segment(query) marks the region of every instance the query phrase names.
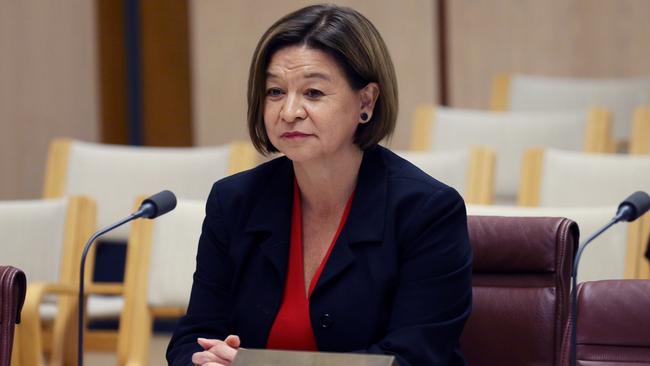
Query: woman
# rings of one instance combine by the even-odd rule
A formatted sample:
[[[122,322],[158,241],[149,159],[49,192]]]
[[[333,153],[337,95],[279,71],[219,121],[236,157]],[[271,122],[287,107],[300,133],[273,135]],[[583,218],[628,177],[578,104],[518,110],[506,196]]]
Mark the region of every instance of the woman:
[[[261,153],[282,152],[284,156],[215,183],[208,201],[197,257],[197,266],[187,315],[179,322],[166,355],[171,365],[230,365],[239,347],[395,354],[401,365],[464,365],[457,342],[471,307],[471,259],[464,204],[458,193],[377,144],[393,132],[397,111],[397,90],[392,63],[380,34],[367,19],[352,9],[330,5],[305,7],[277,21],[260,39],[251,64],[248,88],[248,125],[253,143]]]

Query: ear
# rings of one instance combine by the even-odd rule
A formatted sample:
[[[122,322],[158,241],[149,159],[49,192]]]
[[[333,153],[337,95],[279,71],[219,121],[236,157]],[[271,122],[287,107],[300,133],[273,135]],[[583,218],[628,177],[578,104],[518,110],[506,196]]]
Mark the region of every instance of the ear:
[[[360,113],[368,113],[368,119],[365,121],[361,121],[361,123],[365,123],[371,120],[375,105],[380,93],[379,86],[376,82],[372,82],[367,84],[364,88],[359,91],[361,105],[360,106]]]

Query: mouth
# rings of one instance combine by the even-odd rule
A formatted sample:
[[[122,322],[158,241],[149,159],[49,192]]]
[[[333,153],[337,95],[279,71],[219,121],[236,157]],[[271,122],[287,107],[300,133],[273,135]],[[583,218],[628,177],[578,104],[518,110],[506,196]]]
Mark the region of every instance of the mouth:
[[[297,131],[292,131],[294,132],[286,132],[281,135],[281,138],[290,139],[296,139],[305,138],[313,135],[309,134],[308,134]]]

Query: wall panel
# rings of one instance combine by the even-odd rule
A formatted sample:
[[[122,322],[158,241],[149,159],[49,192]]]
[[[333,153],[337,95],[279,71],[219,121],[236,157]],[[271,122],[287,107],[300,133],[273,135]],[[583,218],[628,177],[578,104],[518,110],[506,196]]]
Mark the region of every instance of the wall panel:
[[[516,72],[560,76],[603,77],[631,77],[650,74],[650,1],[639,0],[447,0],[449,29],[450,97],[452,106],[486,108],[489,104],[489,94],[492,75],[501,72]]]
[[[249,63],[255,46],[262,33],[278,18],[315,1],[281,0],[270,2],[261,0],[235,1],[191,0],[191,22],[193,90],[194,140],[197,145],[221,144],[234,139],[247,139],[246,120],[246,87]],[[380,0],[349,0],[336,3],[353,7],[373,21],[385,40],[393,58],[398,78],[400,98],[400,111],[397,128],[391,146],[406,148],[409,140],[411,114],[418,103],[432,103],[436,97],[436,67],[434,61],[435,39],[433,33],[435,15],[433,1],[413,0],[402,1]]]
[[[97,140],[98,120],[95,56],[95,32],[94,1],[72,0],[51,2],[35,0],[0,0],[0,84],[0,199],[37,198],[41,193],[48,141],[56,136],[67,136],[93,141]]]

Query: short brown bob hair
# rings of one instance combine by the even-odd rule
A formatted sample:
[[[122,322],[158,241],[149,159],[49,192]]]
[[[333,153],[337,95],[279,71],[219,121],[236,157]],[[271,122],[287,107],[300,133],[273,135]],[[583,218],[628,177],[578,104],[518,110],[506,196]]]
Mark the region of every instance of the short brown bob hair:
[[[282,48],[295,45],[302,45],[323,51],[333,57],[342,69],[351,88],[359,91],[371,82],[377,82],[380,92],[370,122],[357,126],[354,141],[363,151],[376,145],[385,137],[390,137],[394,129],[398,110],[398,94],[394,68],[386,46],[378,31],[368,19],[353,9],[334,5],[314,5],[300,9],[285,16],[273,24],[262,36],[255,50],[250,67],[248,85],[248,128],[252,142],[258,151],[264,155],[278,151],[269,140],[264,123],[264,110],[267,68],[272,55]]]

